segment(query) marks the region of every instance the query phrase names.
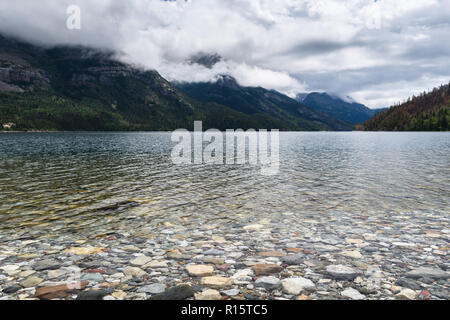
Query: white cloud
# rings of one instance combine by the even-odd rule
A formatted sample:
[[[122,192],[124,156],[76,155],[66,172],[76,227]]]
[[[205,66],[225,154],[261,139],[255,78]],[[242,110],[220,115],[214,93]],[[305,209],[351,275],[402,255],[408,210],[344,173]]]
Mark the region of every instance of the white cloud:
[[[189,81],[206,81],[214,79],[219,72],[235,76],[242,85],[262,86],[292,94],[303,90],[339,92],[343,96],[349,95],[373,107],[386,106],[415,92],[418,84],[424,84],[426,88],[450,80],[450,44],[447,40],[450,30],[450,2],[446,0],[268,0],[191,0],[187,1],[135,0],[124,1],[108,0],[43,0],[39,1],[19,0],[0,0],[0,31],[45,44],[79,44],[120,51],[122,59],[159,71],[170,80]],[[185,63],[187,58],[199,52],[217,53],[225,59],[211,69]],[[82,28],[79,32],[66,30],[66,8],[73,4],[80,5],[82,12]]]

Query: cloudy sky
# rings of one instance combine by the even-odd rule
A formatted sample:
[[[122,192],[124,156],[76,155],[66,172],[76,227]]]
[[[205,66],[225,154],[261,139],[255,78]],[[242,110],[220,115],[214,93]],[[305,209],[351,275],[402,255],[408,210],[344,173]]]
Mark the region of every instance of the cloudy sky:
[[[179,0],[175,1],[149,0],[42,0],[38,1],[20,0],[0,0],[0,32],[47,45],[64,44],[78,44],[115,50],[121,59],[151,69],[156,69],[169,80],[188,81],[210,81],[218,74],[226,73],[236,77],[242,85],[259,86],[278,90],[291,95],[301,92],[325,91],[343,96],[350,96],[372,108],[389,106],[412,95],[450,81],[450,0],[210,0]],[[190,57],[200,52],[220,54],[224,60],[210,69],[187,63]],[[81,9],[81,30],[67,30],[67,7],[77,4]]]

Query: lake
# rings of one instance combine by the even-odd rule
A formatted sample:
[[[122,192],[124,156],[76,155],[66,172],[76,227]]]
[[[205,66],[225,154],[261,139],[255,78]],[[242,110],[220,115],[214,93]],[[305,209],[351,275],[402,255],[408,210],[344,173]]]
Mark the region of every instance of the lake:
[[[208,294],[221,299],[220,293],[202,292],[204,287],[220,289],[222,295],[235,296],[242,293],[239,299],[273,298],[294,299],[301,293],[308,299],[448,299],[450,223],[450,133],[423,133],[307,132],[303,133],[280,133],[280,167],[277,176],[264,176],[256,165],[173,165],[170,155],[173,147],[169,133],[0,133],[0,299],[44,297],[28,288],[63,284],[74,279],[89,281],[88,289],[102,283],[113,288],[121,284],[107,299],[147,299],[179,284],[193,285],[172,291],[184,294],[169,297],[176,299],[192,297],[195,291],[198,299]],[[70,293],[60,293],[65,298],[71,298]]]
[[[99,220],[106,213],[109,217],[111,209],[117,206],[117,219],[129,211],[120,209],[135,198],[145,202],[142,211],[164,213],[168,216],[180,214],[233,214],[237,211],[243,214],[277,214],[288,211],[320,215],[332,211],[343,211],[366,215],[384,211],[399,212],[425,211],[448,214],[450,201],[450,133],[315,133],[280,133],[280,171],[275,177],[263,177],[256,168],[246,165],[194,165],[174,166],[169,155],[173,146],[169,133],[13,133],[0,135],[0,214],[1,228],[14,228],[51,223],[53,228],[63,222],[65,227],[86,223],[86,219]]]

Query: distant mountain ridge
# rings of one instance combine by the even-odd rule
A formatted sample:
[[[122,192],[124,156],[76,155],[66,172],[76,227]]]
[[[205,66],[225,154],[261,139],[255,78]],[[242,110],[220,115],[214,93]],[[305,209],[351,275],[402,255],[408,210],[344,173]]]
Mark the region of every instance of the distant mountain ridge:
[[[312,92],[314,93],[302,94],[297,95],[296,100],[303,104],[322,112],[326,113],[335,118],[353,124],[353,125],[360,124],[368,120],[384,109],[380,109],[374,110],[369,108],[362,104],[353,101],[350,98],[346,101],[338,96],[327,93]]]
[[[205,128],[216,128],[221,130],[243,128],[293,130],[335,130],[338,126],[320,125],[313,120],[298,118],[294,121],[263,112],[255,114],[241,112],[217,103],[197,100],[190,97],[179,90],[154,71],[144,71],[115,60],[112,53],[98,51],[81,47],[58,47],[47,49],[0,35],[0,130],[101,131],[170,131],[180,128],[193,129],[194,120],[202,120]],[[196,63],[212,64],[217,62],[218,56],[211,56],[206,59],[201,57]],[[280,94],[271,93],[273,104]]]
[[[341,131],[352,130],[354,126],[344,121],[334,118],[328,114],[322,112],[309,107],[279,92],[259,87],[245,87],[240,85],[233,77],[226,75],[220,75],[215,82],[183,83],[174,83],[175,86],[187,95],[197,100],[205,102],[211,102],[226,106],[236,111],[249,115],[266,115],[277,119],[290,125],[293,130],[299,130],[297,128],[304,130],[334,130]]]
[[[419,96],[410,98],[405,102],[390,108],[378,114],[363,124],[357,127],[359,130],[374,131],[450,131],[450,84],[440,86],[427,93],[425,92]]]
[[[117,61],[111,52],[104,52],[82,47],[64,47],[44,48],[0,35],[0,130],[87,131],[170,131],[180,128],[193,129],[194,120],[203,120],[204,128],[231,129],[279,129],[283,131],[352,130],[352,126],[301,104],[280,93],[262,88],[243,88],[231,77],[222,76],[217,82],[218,94],[214,99],[201,99],[201,95],[187,94],[166,80],[156,71],[145,71]],[[191,62],[207,66],[212,66],[222,59],[217,55],[199,55],[192,58]],[[229,97],[225,95],[219,96],[225,92],[230,93]]]

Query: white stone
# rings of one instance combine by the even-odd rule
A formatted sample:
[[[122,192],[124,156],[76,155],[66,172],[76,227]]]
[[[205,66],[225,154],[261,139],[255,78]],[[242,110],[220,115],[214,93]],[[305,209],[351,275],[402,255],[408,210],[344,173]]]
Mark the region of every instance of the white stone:
[[[366,297],[354,288],[348,288],[340,293],[344,297],[350,298],[353,300],[362,300],[366,299]]]
[[[361,259],[363,257],[362,254],[358,251],[344,251],[340,253],[343,256],[349,257],[355,259]]]
[[[415,300],[418,296],[418,294],[414,291],[410,289],[407,288],[402,290],[395,296],[399,299],[406,300]]]
[[[244,230],[249,231],[257,231],[263,228],[264,228],[264,226],[260,224],[252,224],[254,225],[249,225],[244,227]]]
[[[139,256],[134,259],[130,261],[131,264],[135,266],[142,266],[150,262],[152,259],[146,256]]]
[[[290,295],[298,295],[304,290],[311,291],[316,289],[315,285],[311,280],[301,277],[294,277],[286,279],[282,280],[282,284],[283,292],[284,292]]]
[[[195,300],[221,300],[222,296],[220,294],[217,290],[209,289],[208,289],[200,293],[195,294]]]

